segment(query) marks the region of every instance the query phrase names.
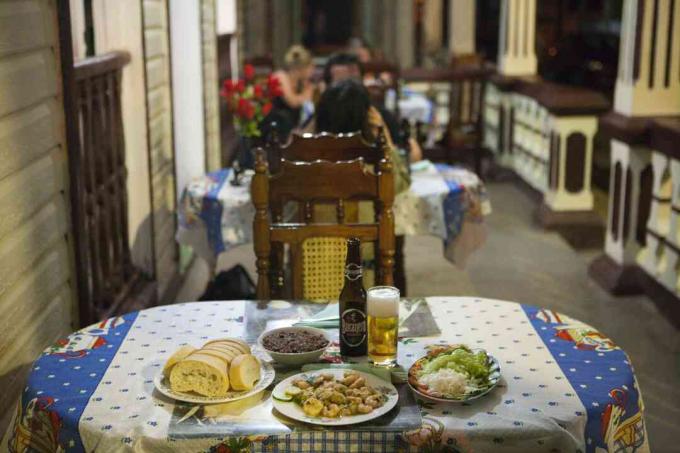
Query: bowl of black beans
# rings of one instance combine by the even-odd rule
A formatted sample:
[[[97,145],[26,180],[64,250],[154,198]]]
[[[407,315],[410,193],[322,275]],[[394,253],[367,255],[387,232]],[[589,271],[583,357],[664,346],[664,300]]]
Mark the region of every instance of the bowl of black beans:
[[[270,330],[265,332],[259,337],[258,342],[259,346],[265,350],[275,361],[287,366],[298,366],[317,361],[326,349],[330,343],[329,335],[323,330],[311,327],[284,327]]]

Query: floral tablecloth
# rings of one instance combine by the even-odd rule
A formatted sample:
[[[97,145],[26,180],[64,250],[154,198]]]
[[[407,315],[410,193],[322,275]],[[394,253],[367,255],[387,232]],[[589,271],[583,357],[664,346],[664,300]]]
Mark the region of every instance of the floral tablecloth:
[[[434,337],[399,339],[398,362],[407,368],[432,345],[462,342],[486,350],[500,361],[502,378],[498,386],[489,394],[468,404],[445,404],[419,400],[423,427],[405,432],[363,431],[358,427],[340,431],[296,428],[287,433],[269,434],[267,424],[254,425],[248,434],[233,435],[235,427],[247,420],[249,408],[225,413],[205,410],[187,415],[188,408],[154,392],[153,378],[169,355],[182,344],[200,344],[209,339],[222,336],[251,337],[246,328],[254,310],[269,310],[273,320],[277,310],[290,310],[291,302],[273,301],[264,309],[262,303],[242,301],[188,303],[149,309],[109,320],[74,333],[46,350],[34,364],[13,421],[1,444],[1,451],[236,451],[235,446],[244,446],[251,451],[409,451],[484,452],[640,452],[649,451],[641,394],[628,357],[615,343],[588,325],[553,311],[504,301],[457,297],[434,297],[425,299],[442,333]],[[262,411],[270,401],[268,394],[254,403]],[[191,421],[194,430],[184,428]]]
[[[450,261],[462,265],[470,254],[484,243],[486,236],[484,218],[491,210],[485,187],[477,175],[465,168],[421,162],[413,166],[411,187],[407,191],[397,195],[394,205],[396,235],[434,235],[444,240],[444,256]],[[240,187],[230,184],[232,169],[223,169],[206,175],[193,181],[186,187],[180,200],[178,240],[183,245],[191,246],[198,255],[214,265],[219,254],[232,248],[252,241],[252,224],[254,209],[250,196],[250,180],[253,174],[246,174]]]

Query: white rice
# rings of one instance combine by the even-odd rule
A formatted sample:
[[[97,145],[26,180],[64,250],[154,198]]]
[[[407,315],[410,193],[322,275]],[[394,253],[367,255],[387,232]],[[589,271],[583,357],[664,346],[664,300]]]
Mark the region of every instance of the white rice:
[[[467,380],[464,375],[448,368],[442,368],[433,373],[421,376],[419,382],[428,386],[429,390],[445,395],[460,395],[465,393],[467,388]]]

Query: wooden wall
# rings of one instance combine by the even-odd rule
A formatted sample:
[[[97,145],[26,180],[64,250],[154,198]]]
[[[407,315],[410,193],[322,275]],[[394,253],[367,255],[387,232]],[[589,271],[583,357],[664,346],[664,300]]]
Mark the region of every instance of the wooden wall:
[[[206,171],[213,171],[222,167],[221,157],[219,103],[219,86],[217,67],[217,43],[216,20],[216,0],[201,0],[201,25],[202,47],[204,101]]]
[[[147,106],[149,149],[149,160],[152,200],[152,225],[154,238],[153,244],[155,267],[155,276],[159,286],[159,295],[162,299],[170,284],[176,279],[178,268],[178,248],[175,241],[176,221],[175,217],[176,201],[172,122],[172,112],[168,15],[168,5],[166,0],[144,0],[142,8],[144,43],[144,57],[146,70]]]
[[[24,380],[27,367],[45,347],[71,330],[75,311],[75,285],[71,256],[67,156],[65,144],[64,118],[56,7],[55,0],[8,0],[0,2],[0,314],[0,429],[5,427]]]

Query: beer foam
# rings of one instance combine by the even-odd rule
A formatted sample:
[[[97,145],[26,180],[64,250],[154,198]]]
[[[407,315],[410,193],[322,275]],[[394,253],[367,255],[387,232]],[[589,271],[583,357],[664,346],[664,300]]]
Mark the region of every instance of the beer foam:
[[[391,317],[398,317],[399,313],[399,292],[397,289],[388,287],[380,287],[369,289],[367,297],[367,315],[382,318]]]

